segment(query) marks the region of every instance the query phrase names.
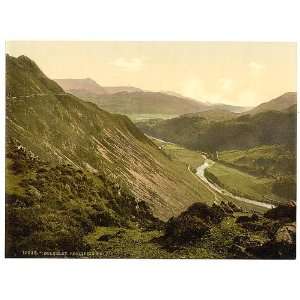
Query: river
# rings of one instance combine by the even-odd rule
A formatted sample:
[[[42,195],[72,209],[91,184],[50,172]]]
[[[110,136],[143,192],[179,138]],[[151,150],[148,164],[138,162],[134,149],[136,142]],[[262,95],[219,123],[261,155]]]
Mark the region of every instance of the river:
[[[197,170],[196,174],[203,182],[209,186],[209,188],[221,195],[227,196],[243,202],[257,206],[258,206],[269,209],[274,208],[275,206],[271,204],[253,200],[235,195],[228,191],[209,181],[205,176],[205,169],[212,166],[214,163],[213,161],[208,159],[204,156],[205,160],[204,163],[197,168]]]

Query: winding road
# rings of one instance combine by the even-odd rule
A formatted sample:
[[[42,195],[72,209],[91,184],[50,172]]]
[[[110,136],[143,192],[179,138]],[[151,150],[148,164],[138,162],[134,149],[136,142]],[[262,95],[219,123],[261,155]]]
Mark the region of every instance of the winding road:
[[[206,169],[214,165],[215,162],[209,159],[204,155],[201,156],[205,159],[204,160],[203,164],[199,166],[196,170],[196,174],[195,174],[190,170],[190,166],[188,166],[188,171],[190,172],[199,178],[205,185],[210,192],[213,193],[215,200],[218,200],[218,197],[226,196],[236,200],[239,201],[252,205],[268,209],[271,209],[275,207],[275,206],[269,203],[262,202],[235,195],[228,191],[222,188],[216,184],[208,180],[205,175],[205,169]],[[165,144],[169,144],[173,145],[175,144],[164,140],[147,135],[147,137],[148,137]]]
[[[221,195],[230,197],[239,201],[240,201],[253,205],[258,206],[269,209],[274,208],[275,206],[271,204],[253,200],[243,197],[237,196],[226,190],[220,187],[216,184],[209,181],[205,176],[205,169],[212,166],[214,163],[214,161],[208,159],[204,156],[203,156],[205,159],[204,163],[197,168],[197,170],[196,174],[205,184],[209,186],[210,189],[215,191],[216,192]]]

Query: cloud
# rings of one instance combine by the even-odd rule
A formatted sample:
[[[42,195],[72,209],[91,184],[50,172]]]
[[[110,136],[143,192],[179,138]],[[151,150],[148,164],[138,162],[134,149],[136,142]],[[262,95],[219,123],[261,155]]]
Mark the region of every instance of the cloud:
[[[258,74],[262,72],[265,68],[265,66],[256,62],[253,61],[249,63],[248,66],[251,72],[255,74]]]
[[[225,92],[231,92],[234,88],[234,80],[230,78],[220,78],[219,80],[219,84],[222,91]]]
[[[141,70],[143,68],[144,64],[144,59],[142,58],[135,58],[127,59],[120,57],[112,62],[111,64],[114,65],[114,66],[129,72],[137,72]]]

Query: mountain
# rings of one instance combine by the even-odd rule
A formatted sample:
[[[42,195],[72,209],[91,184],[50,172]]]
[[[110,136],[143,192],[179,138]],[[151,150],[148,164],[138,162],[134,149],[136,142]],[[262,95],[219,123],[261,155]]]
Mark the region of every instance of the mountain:
[[[195,112],[207,109],[207,105],[204,104],[195,100],[173,96],[158,92],[121,92],[116,94],[106,95],[90,95],[82,98],[97,104],[101,108],[110,112],[126,114],[167,114],[174,115]]]
[[[238,117],[240,115],[237,113],[235,113],[227,110],[215,108],[213,109],[196,113],[192,113],[181,116],[183,117],[187,117],[196,118],[194,117],[204,118],[211,121],[219,121],[231,119]]]
[[[98,95],[105,94],[106,90],[95,81],[89,78],[84,78],[86,79],[55,79],[55,80],[64,90],[72,92],[73,91],[74,93],[78,91],[79,92],[84,92]]]
[[[170,91],[153,92],[130,86],[118,86],[102,87],[92,79],[86,78],[88,79],[55,79],[56,82],[66,91],[82,99],[93,102],[101,108],[111,112],[131,115],[132,114],[152,114],[177,115],[214,109],[220,109],[233,112],[242,112],[250,108],[245,107],[221,104],[212,104],[206,103],[190,98],[184,96],[178,93]]]
[[[195,190],[194,186],[199,186],[197,178],[187,170],[184,164],[175,163],[150,140],[125,116],[109,113],[101,109],[94,104],[80,99],[63,91],[57,83],[47,78],[29,58],[23,56],[16,58],[8,55],[6,59],[7,73],[6,129],[7,137],[15,140],[23,147],[51,165],[70,164],[73,168],[88,171],[96,174],[101,173],[110,180],[114,180],[132,192],[138,201],[146,201],[151,207],[155,215],[162,219],[166,219],[179,213],[195,201],[208,201],[213,200],[202,196],[201,188]]]
[[[92,95],[115,94],[113,93],[126,92],[130,93],[133,92],[140,92],[143,90],[138,88],[130,86],[109,86],[104,87],[100,85],[95,81],[94,80],[89,78],[84,78],[86,79],[54,79],[54,81],[58,83],[64,90],[73,94],[76,96],[80,96],[85,95],[87,96]]]
[[[209,152],[219,151],[233,149],[246,149],[261,145],[272,145],[274,144],[287,145],[291,147],[295,147],[296,139],[296,122],[297,116],[295,110],[282,112],[276,111],[268,111],[253,115],[243,115],[230,119],[217,120],[212,118],[208,120],[202,113],[189,115],[180,116],[169,120],[149,121],[140,122],[136,124],[142,131],[149,135],[182,145],[189,148]]]
[[[216,109],[223,110],[235,113],[241,113],[247,111],[251,110],[250,109],[249,107],[239,106],[237,106],[224,104],[219,103],[221,104],[212,104],[212,109]]]
[[[113,94],[123,92],[131,93],[134,92],[141,92],[144,90],[135,87],[129,86],[112,86],[106,87],[108,86],[104,87],[104,88],[107,94]]]
[[[288,92],[278,97],[266,102],[261,104],[254,108],[248,111],[244,112],[246,114],[256,114],[258,113],[272,110],[277,111],[282,111],[296,104],[297,104],[297,93],[293,92]]]

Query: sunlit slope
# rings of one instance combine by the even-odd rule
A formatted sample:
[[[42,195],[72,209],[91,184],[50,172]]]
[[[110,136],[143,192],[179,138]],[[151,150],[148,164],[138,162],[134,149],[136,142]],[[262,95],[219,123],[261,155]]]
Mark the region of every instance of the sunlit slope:
[[[114,178],[130,189],[138,199],[147,201],[151,206],[155,214],[164,220],[179,213],[195,201],[212,202],[212,195],[204,195],[199,187],[197,179],[187,170],[186,165],[176,162],[163,153],[157,146],[141,133],[127,117],[108,113],[100,109],[94,104],[83,101],[76,97],[65,93],[57,84],[46,77],[30,59],[22,57],[16,58],[7,56],[7,88],[9,92],[7,96],[7,116],[6,123],[7,137],[16,139],[25,147],[41,158],[54,164],[66,162],[78,168],[85,168],[93,172],[103,170],[108,178]]]

